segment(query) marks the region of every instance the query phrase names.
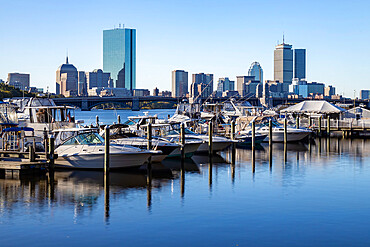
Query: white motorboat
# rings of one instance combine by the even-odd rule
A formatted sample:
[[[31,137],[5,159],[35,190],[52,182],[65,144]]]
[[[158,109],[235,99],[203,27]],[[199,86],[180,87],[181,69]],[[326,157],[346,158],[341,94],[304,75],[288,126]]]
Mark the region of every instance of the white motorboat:
[[[105,150],[104,139],[96,132],[92,132],[91,129],[76,128],[72,129],[63,129],[55,131],[57,147],[54,151],[58,154],[58,158],[55,163],[55,167],[64,168],[93,169],[103,169],[104,165],[104,160]],[[112,144],[110,146],[110,169],[138,167],[144,164],[148,159],[155,152],[134,147]],[[69,135],[68,139],[63,138]]]
[[[206,135],[197,134],[188,129],[185,129],[185,137],[186,141],[200,141],[201,143],[198,149],[197,150],[198,153],[202,153],[210,151],[209,150],[209,137],[210,136]],[[212,138],[213,150],[215,152],[221,151],[225,149],[231,145],[234,141],[224,137],[217,136],[213,136]],[[171,130],[173,131],[168,132],[167,137],[171,139],[175,138],[179,138],[180,132],[176,129]]]
[[[254,117],[247,127],[243,130],[238,132],[239,135],[249,134],[250,135],[252,131],[251,123],[254,121],[256,122],[256,126],[255,130],[256,134],[265,135],[268,137],[263,141],[269,141],[269,119],[272,119],[272,142],[284,142],[284,127],[278,122],[274,118],[264,117]],[[312,131],[308,129],[302,128],[297,129],[292,127],[287,127],[287,142],[294,142],[302,140],[312,133]]]

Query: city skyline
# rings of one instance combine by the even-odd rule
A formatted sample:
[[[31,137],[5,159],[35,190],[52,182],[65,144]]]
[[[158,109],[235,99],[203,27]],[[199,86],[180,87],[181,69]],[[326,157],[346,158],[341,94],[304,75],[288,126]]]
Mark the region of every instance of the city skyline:
[[[74,65],[80,70],[85,71],[102,68],[102,30],[118,27],[120,23],[137,30],[137,77],[136,88],[158,88],[165,90],[171,90],[171,71],[178,69],[187,70],[190,74],[204,71],[214,74],[214,79],[228,77],[233,80],[240,75],[246,75],[245,69],[254,61],[259,61],[264,71],[264,80],[273,80],[273,50],[284,31],[286,42],[297,48],[305,48],[309,54],[306,62],[308,81],[324,82],[337,87],[337,93],[345,92],[345,96],[353,97],[355,89],[358,97],[361,89],[367,89],[368,82],[366,68],[370,67],[370,62],[365,59],[370,53],[366,43],[370,33],[366,27],[369,19],[365,10],[369,3],[364,1],[354,3],[329,1],[312,4],[284,1],[284,5],[268,1],[258,3],[247,1],[238,1],[213,3],[207,0],[200,3],[189,1],[184,7],[183,12],[175,14],[177,2],[163,1],[159,3],[119,1],[112,1],[108,4],[95,1],[79,1],[71,11],[62,11],[65,7],[58,8],[52,3],[38,1],[30,3],[26,1],[4,2],[3,7],[8,10],[0,18],[1,28],[0,53],[2,57],[0,64],[0,78],[6,80],[7,74],[14,72],[31,73],[31,86],[46,88],[50,84],[50,91],[55,91],[55,70],[64,61],[66,49]],[[246,17],[237,14],[247,6],[255,10]],[[212,9],[213,14],[196,15],[208,7]],[[226,15],[221,21],[210,17],[222,13]],[[284,16],[277,14],[283,9],[291,14]],[[249,25],[254,17],[259,17],[256,25]],[[131,10],[120,14],[122,7]],[[107,10],[111,5],[116,5],[112,11]],[[15,38],[22,32],[22,39]],[[66,7],[73,1],[65,1]],[[253,39],[245,39],[253,33]],[[306,9],[304,14],[297,10]],[[87,18],[92,15],[99,16],[95,18]],[[77,11],[80,7],[85,11]],[[189,14],[196,17],[190,19]],[[237,35],[237,39],[229,39]],[[348,14],[349,7],[353,10]]]

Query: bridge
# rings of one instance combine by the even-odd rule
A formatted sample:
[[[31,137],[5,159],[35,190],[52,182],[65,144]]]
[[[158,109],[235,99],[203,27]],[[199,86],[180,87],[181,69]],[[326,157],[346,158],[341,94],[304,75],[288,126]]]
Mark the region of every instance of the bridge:
[[[136,97],[91,97],[57,98],[53,99],[56,105],[65,105],[74,106],[80,108],[84,111],[88,111],[97,106],[102,104],[111,103],[115,103],[124,104],[130,106],[132,110],[138,110],[142,107],[143,103],[147,103],[164,102],[169,103],[176,104],[187,98],[177,97],[148,96],[139,97],[135,96]],[[295,104],[303,101],[308,99],[299,98],[297,99],[281,98],[272,98],[271,106],[276,106],[282,104]],[[348,99],[340,99],[336,100],[326,100],[334,104],[336,103],[353,104],[354,102],[357,107],[361,102],[368,107],[369,101],[356,99],[355,101]],[[236,101],[247,101],[254,106],[260,106],[260,100],[254,97],[252,98],[236,98]],[[231,99],[226,97],[222,97],[220,98],[216,98],[200,99],[201,103],[205,101],[212,103],[223,102]]]

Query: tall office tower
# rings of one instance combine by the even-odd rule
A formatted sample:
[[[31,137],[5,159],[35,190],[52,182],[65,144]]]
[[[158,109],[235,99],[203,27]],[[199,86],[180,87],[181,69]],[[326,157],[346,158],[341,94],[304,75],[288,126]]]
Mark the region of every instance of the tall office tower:
[[[86,77],[87,89],[91,89],[95,87],[101,88],[102,87],[108,87],[110,83],[111,77],[110,73],[106,72],[104,72],[100,69],[96,69],[92,71],[94,72],[86,72]]]
[[[188,92],[188,72],[187,72],[183,70],[175,70],[173,71],[172,72],[172,96],[175,97],[185,97]]]
[[[257,62],[253,62],[250,67],[248,71],[248,76],[253,76],[255,77],[255,81],[259,81],[263,83],[263,71],[261,65]]]
[[[86,79],[86,75],[84,71],[78,71],[78,95],[81,96],[86,96],[87,94],[87,88]]]
[[[9,85],[13,86],[22,90],[25,90],[30,87],[30,74],[14,73],[8,73],[8,77],[7,81],[8,85]]]
[[[61,65],[57,70],[56,73],[56,94],[61,94],[67,97],[70,96],[74,96],[78,94],[78,72],[75,66],[71,64],[69,64],[68,59],[68,55],[66,58],[66,63]]]
[[[124,28],[117,28],[109,30],[103,30],[103,70],[110,73],[113,80],[116,84],[116,88],[125,88],[131,90],[136,89],[136,29]]]
[[[299,78],[297,79],[302,80],[306,79],[306,49],[294,49],[294,78]]]
[[[362,100],[365,100],[370,99],[370,90],[361,90],[360,92],[360,96]]]
[[[274,53],[274,79],[275,81],[279,81],[281,83],[287,84],[286,88],[288,92],[288,90],[293,78],[293,53],[292,46],[283,42],[282,44],[277,45],[275,50]]]
[[[197,74],[193,74],[192,76],[191,93],[191,97],[194,98],[200,97],[202,98],[206,98],[210,96],[213,92],[213,74],[209,74],[199,73]]]
[[[217,97],[222,97],[222,93],[228,91],[234,91],[234,87],[235,81],[230,81],[228,77],[224,77],[226,78],[219,78],[217,86]]]

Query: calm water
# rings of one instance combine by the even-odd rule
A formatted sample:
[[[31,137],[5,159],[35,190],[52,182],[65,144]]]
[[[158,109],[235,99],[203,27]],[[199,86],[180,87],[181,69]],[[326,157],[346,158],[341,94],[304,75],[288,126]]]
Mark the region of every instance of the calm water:
[[[286,148],[281,144],[274,145],[270,164],[269,149],[265,145],[256,150],[254,166],[252,160],[252,151],[247,149],[236,149],[236,165],[231,165],[231,153],[227,151],[213,157],[213,164],[209,165],[208,156],[196,156],[186,161],[184,174],[180,170],[180,162],[175,160],[166,160],[158,167],[160,172],[154,173],[148,187],[146,172],[111,172],[109,189],[104,187],[104,177],[102,172],[70,171],[56,172],[54,182],[47,175],[43,177],[17,177],[10,174],[0,175],[0,246],[100,246],[104,245],[113,246],[369,246],[370,208],[369,190],[370,186],[370,140],[318,140],[312,144],[289,144]],[[98,112],[102,122],[112,122],[116,119],[112,111]],[[80,112],[81,116],[91,115],[95,119],[96,112]]]

